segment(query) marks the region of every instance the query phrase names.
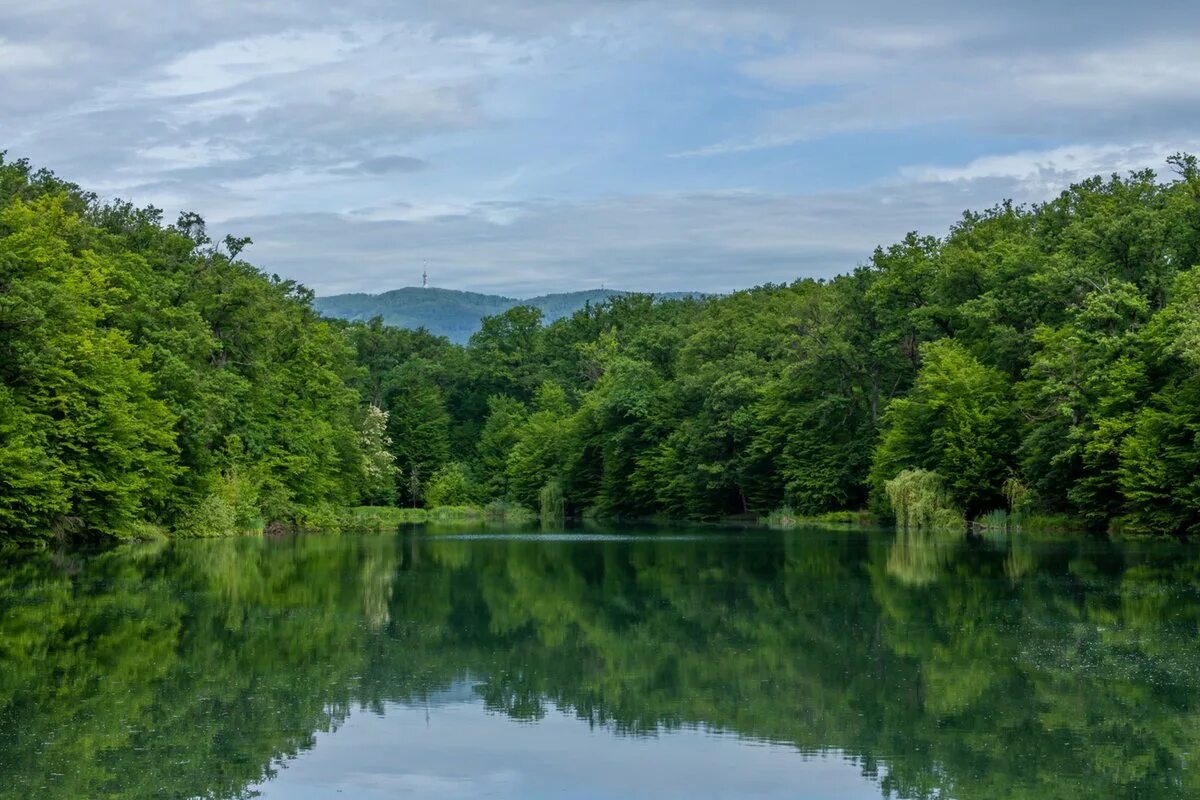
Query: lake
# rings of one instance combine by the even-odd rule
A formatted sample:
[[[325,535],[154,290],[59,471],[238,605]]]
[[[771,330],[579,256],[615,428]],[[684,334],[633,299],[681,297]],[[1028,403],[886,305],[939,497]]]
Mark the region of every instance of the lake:
[[[184,541],[91,552],[0,555],[0,798],[396,798],[929,798],[1195,798],[1200,790],[1200,549],[1172,542],[1045,541],[856,531],[594,527],[554,534],[408,530],[385,534]]]

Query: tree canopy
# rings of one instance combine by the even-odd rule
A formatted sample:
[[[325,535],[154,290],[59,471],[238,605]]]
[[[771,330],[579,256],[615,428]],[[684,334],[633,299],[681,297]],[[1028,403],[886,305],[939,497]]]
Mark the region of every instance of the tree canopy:
[[[0,161],[0,530],[10,538],[36,539],[54,534],[87,533],[123,538],[166,527],[178,533],[206,534],[273,521],[301,523],[327,516],[332,508],[356,501],[370,471],[361,433],[366,408],[351,384],[361,370],[341,327],[322,320],[311,308],[312,293],[290,281],[265,275],[238,257],[247,240],[231,238],[214,245],[200,217],[185,213],[175,225],[163,225],[158,209],[104,203],[24,161]]]

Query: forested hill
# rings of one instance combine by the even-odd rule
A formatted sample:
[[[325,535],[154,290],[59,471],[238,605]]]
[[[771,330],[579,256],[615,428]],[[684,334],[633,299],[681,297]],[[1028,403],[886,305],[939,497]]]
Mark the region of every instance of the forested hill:
[[[353,321],[365,321],[379,315],[387,325],[413,329],[423,328],[436,335],[444,336],[456,343],[465,344],[473,333],[479,330],[482,318],[501,313],[518,305],[532,306],[541,310],[545,322],[552,322],[572,314],[590,304],[597,305],[614,297],[625,296],[630,292],[604,289],[549,294],[526,299],[436,288],[407,287],[378,294],[353,293],[318,297],[314,300],[316,309],[326,316]],[[691,294],[679,292],[656,295],[663,299],[677,299]]]

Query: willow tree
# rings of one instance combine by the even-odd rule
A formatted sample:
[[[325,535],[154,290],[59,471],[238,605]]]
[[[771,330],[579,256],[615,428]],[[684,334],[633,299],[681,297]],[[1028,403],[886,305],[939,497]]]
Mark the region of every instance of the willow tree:
[[[916,469],[903,471],[893,479],[886,482],[885,489],[888,500],[895,515],[897,527],[906,530],[945,528],[961,528],[965,526],[965,520],[961,511],[952,505],[952,498],[941,476],[935,471]]]
[[[543,522],[549,522],[562,521],[565,517],[566,503],[560,480],[555,479],[549,481],[543,486],[538,495],[541,518]]]

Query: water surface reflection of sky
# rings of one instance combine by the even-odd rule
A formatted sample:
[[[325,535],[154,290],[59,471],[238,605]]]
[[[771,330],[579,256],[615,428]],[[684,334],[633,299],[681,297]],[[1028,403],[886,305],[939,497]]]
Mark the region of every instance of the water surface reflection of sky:
[[[357,709],[337,732],[317,734],[315,747],[279,770],[277,778],[256,788],[269,800],[311,800],[344,796],[369,800],[403,797],[597,800],[604,798],[831,798],[878,800],[881,791],[875,782],[862,776],[859,767],[836,754],[804,757],[794,747],[756,742],[702,730],[688,729],[662,732],[653,736],[624,736],[552,709],[542,720],[530,723],[487,712],[481,703],[458,701],[420,705],[388,704],[383,715]]]

